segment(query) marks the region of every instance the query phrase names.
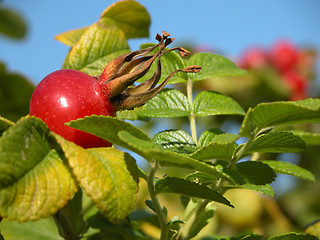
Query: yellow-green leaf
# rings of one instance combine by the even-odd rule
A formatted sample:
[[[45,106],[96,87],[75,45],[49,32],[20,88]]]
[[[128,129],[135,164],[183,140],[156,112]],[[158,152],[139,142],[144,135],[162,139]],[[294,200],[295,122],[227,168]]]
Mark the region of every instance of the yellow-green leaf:
[[[149,35],[149,27],[151,22],[150,17],[146,9],[142,5],[135,1],[131,0],[122,0],[124,1],[119,1],[111,5],[107,8],[104,11],[101,15],[101,19],[107,18],[113,20],[117,25],[125,34],[127,38],[131,38],[148,37]]]
[[[5,131],[0,139],[0,216],[11,220],[26,221],[34,220],[47,217],[55,213],[64,206],[73,196],[76,191],[76,185],[69,171],[56,151],[50,148],[50,135],[48,127],[39,119],[34,117],[24,117]]]
[[[70,51],[64,63],[63,68],[80,70],[90,75],[97,75],[102,72],[104,68],[110,60],[111,58],[115,57],[113,53],[118,52],[122,53],[130,51],[128,46],[127,39],[121,29],[117,27],[113,21],[109,19],[101,19],[101,20],[93,24],[84,32],[79,40],[73,47]],[[91,72],[93,68],[95,71]]]
[[[19,178],[16,182],[0,191],[0,215],[3,217],[11,220],[24,221],[36,220],[40,218],[46,218],[55,213],[67,204],[67,203],[73,196],[76,191],[76,185],[70,173],[67,168],[63,163],[56,151],[52,149],[45,158],[30,171],[29,171],[23,176]]]
[[[136,196],[138,190],[136,173],[137,175],[137,167],[134,159],[128,154],[113,148],[100,148],[84,149],[71,142],[66,140],[60,136],[56,135],[56,138],[61,145],[75,176],[86,193],[95,203],[102,214],[112,223],[116,223],[128,216],[135,206]]]
[[[88,27],[82,27],[82,28],[70,30],[62,33],[55,36],[55,39],[67,45],[68,46],[72,47],[76,44]]]

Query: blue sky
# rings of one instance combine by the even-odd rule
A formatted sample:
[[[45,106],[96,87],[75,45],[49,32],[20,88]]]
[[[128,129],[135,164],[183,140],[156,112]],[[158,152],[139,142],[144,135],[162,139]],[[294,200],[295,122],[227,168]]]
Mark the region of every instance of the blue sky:
[[[314,0],[270,0],[266,1],[246,0],[239,1],[233,0],[163,0],[159,1],[153,0],[137,0],[146,7],[151,16],[152,22],[149,39],[141,39],[130,41],[132,50],[138,48],[141,43],[153,41],[155,34],[164,30],[170,32],[177,42],[188,42],[198,45],[207,46],[218,51],[231,58],[239,56],[244,49],[253,45],[271,46],[278,39],[289,39],[299,46],[310,46],[316,48],[320,53],[320,32],[319,28],[320,18],[320,0]],[[62,32],[72,29],[90,25],[97,20],[103,10],[115,1],[99,0],[90,1],[86,0],[57,0],[53,1],[33,0],[2,0],[3,5],[13,7],[25,17],[29,26],[28,36],[22,41],[13,41],[0,37],[0,60],[6,62],[10,71],[20,72],[36,84],[47,74],[60,68],[68,51],[68,47],[54,40],[54,36]]]

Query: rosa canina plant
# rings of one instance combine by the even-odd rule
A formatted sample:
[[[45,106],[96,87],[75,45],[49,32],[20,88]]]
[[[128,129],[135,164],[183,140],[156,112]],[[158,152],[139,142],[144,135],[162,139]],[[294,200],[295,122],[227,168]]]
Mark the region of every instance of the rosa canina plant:
[[[235,236],[222,236],[212,230],[208,231],[208,223],[223,206],[233,209],[236,203],[230,202],[226,194],[240,189],[254,191],[264,195],[275,196],[271,184],[278,174],[286,174],[315,182],[315,177],[310,171],[293,164],[264,158],[262,153],[304,152],[307,142],[320,140],[316,133],[286,130],[282,127],[292,124],[319,123],[320,115],[320,100],[316,99],[262,103],[250,108],[245,112],[239,104],[229,96],[213,91],[202,91],[196,94],[193,88],[195,82],[221,76],[238,76],[247,73],[229,60],[213,53],[197,53],[188,58],[181,57],[189,52],[180,47],[166,48],[173,40],[166,31],[155,37],[159,44],[144,44],[141,49],[131,52],[127,41],[131,38],[147,37],[150,18],[145,8],[134,0],[124,0],[113,4],[103,11],[98,21],[88,27],[72,30],[59,35],[55,38],[71,48],[63,64],[62,69],[50,74],[36,87],[30,102],[30,114],[14,122],[1,116],[0,123],[1,134],[0,143],[0,195],[1,237],[8,240],[13,239],[162,239],[265,239],[260,233],[248,232]],[[175,129],[163,129],[152,137],[134,121],[151,121],[155,118],[188,118],[189,130]],[[243,120],[237,134],[224,132],[213,124],[201,133],[197,130],[199,119],[206,117],[215,117],[235,115]],[[301,230],[267,237],[271,240],[286,239],[317,239],[313,224],[306,233]],[[183,213],[172,217],[170,205],[165,206],[160,195],[174,194],[182,197]],[[136,164],[135,155],[141,156],[149,166],[146,171]],[[176,88],[164,88],[168,83],[186,87],[184,92]],[[150,231],[150,224],[159,230]],[[148,192],[147,197],[143,193],[144,189]]]

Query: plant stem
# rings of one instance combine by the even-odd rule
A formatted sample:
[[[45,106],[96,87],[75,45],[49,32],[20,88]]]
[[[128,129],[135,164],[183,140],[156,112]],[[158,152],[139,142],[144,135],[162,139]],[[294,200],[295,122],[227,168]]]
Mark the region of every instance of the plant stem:
[[[151,167],[148,179],[148,188],[151,199],[153,203],[154,209],[158,217],[160,225],[161,231],[161,235],[160,240],[167,240],[168,236],[168,231],[167,220],[165,215],[162,209],[158,199],[155,192],[154,187],[154,182],[153,182],[157,168],[158,168],[158,163],[156,160],[154,163],[154,166]]]
[[[197,144],[197,138],[196,123],[195,116],[193,112],[192,106],[193,102],[192,93],[192,80],[189,79],[187,82],[187,97],[189,101],[190,107],[191,105],[191,112],[189,116],[190,125],[190,129],[192,137],[196,144]]]

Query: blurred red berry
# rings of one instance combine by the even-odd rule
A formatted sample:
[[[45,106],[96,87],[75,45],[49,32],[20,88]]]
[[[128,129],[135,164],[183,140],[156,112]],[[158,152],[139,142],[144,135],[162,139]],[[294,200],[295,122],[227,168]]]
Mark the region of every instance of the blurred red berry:
[[[295,71],[289,71],[287,72],[286,72],[282,75],[285,82],[288,86],[291,91],[290,101],[291,100],[301,100],[306,98],[307,96],[307,79],[300,74],[299,72]]]
[[[281,72],[286,72],[291,70],[295,67],[298,62],[299,58],[299,52],[294,45],[287,41],[280,41],[275,44],[271,50],[270,56],[272,64]]]
[[[243,55],[240,59],[239,66],[242,68],[249,69],[253,69],[260,68],[268,64],[269,58],[267,53],[263,48],[259,47],[253,47],[251,48],[246,50]]]

